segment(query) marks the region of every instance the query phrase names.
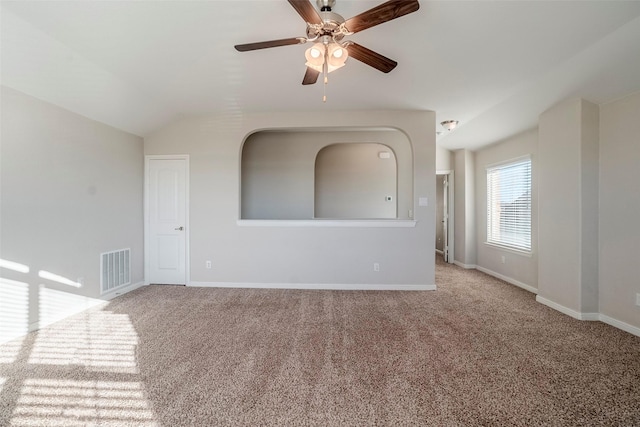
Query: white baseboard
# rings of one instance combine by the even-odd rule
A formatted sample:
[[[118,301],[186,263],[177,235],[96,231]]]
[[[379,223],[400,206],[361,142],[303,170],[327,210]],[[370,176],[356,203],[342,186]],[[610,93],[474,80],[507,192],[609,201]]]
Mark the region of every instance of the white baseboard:
[[[465,264],[459,261],[455,260],[454,259],[453,263],[458,266],[465,269],[476,269],[477,267],[476,265],[472,264]]]
[[[578,320],[589,321],[596,321],[600,320],[600,313],[585,313],[574,310],[566,307],[560,304],[554,302],[539,295],[536,296],[536,301],[540,303],[556,310]]]
[[[626,323],[602,314],[599,315],[599,320],[609,325],[617,328],[632,334],[636,336],[640,337],[640,328]]]
[[[125,286],[105,293],[100,296],[100,299],[107,301],[111,300],[119,296],[127,293],[146,285],[145,280],[140,282],[136,283]]]
[[[535,294],[539,293],[538,292],[537,288],[533,287],[517,280],[485,268],[477,265],[476,269],[484,273],[502,280],[521,288]]]
[[[268,283],[246,282],[207,282],[191,281],[187,286],[202,287],[239,288],[287,289],[327,290],[386,290],[415,291],[436,290],[436,285],[392,284],[334,284],[330,283],[320,284],[296,283]]]

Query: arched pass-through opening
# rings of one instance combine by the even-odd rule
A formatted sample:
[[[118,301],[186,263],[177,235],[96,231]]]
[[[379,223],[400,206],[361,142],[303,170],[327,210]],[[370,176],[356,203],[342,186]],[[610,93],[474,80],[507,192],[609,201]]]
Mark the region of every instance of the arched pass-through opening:
[[[330,218],[351,219],[413,220],[413,193],[414,179],[412,146],[406,134],[398,129],[386,128],[315,128],[311,129],[278,129],[257,131],[247,136],[242,146],[240,187],[240,220],[302,220],[311,221]],[[384,188],[381,204],[387,208],[384,212],[377,208],[367,214],[324,211],[316,211],[316,158],[323,149],[332,146],[348,146],[336,156],[342,163],[351,158],[350,168],[373,168],[364,155],[358,157],[357,152],[367,147],[377,163],[395,165],[393,183]],[[327,196],[323,189],[323,199]]]

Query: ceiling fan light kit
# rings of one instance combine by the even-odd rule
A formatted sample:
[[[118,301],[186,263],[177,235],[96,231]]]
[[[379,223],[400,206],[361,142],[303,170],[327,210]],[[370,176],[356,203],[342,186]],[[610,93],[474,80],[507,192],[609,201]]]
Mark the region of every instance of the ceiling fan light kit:
[[[309,42],[316,42],[313,46],[305,51],[306,64],[307,69],[302,82],[303,85],[315,84],[322,73],[325,87],[328,81],[328,74],[344,66],[347,59],[351,57],[384,73],[388,73],[397,66],[397,62],[354,42],[342,39],[345,37],[416,11],[420,8],[417,0],[390,0],[351,18],[347,20],[331,10],[335,6],[336,0],[316,0],[319,11],[311,4],[310,0],[287,0],[290,4],[303,19],[306,23],[306,37],[300,37],[236,45],[235,49],[242,52],[274,47],[302,44]],[[326,101],[326,87],[323,100]]]
[[[338,43],[332,42],[326,43],[317,43],[305,51],[305,57],[307,61],[305,65],[321,73],[325,71],[323,66],[327,66],[326,72],[329,73],[345,65],[345,63],[348,57],[348,51]]]

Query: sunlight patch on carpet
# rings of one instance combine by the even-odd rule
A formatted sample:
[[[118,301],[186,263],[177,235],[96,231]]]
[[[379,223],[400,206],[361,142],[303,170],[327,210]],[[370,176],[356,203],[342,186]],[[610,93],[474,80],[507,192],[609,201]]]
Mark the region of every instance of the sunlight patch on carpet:
[[[77,321],[58,324],[53,327],[41,330],[36,339],[27,363],[34,364],[61,365],[77,365],[85,367],[90,371],[96,371],[126,373],[138,373],[135,355],[135,348],[138,343],[138,337],[127,315],[116,314],[106,311],[87,313],[85,321]]]
[[[24,341],[24,338],[18,339],[5,343],[0,346],[0,364],[9,364],[13,363],[20,352]]]
[[[96,425],[121,425],[152,426],[158,425],[145,396],[143,385],[135,381],[86,381],[47,379],[25,379],[11,419],[11,425],[18,426],[46,425],[51,426]]]

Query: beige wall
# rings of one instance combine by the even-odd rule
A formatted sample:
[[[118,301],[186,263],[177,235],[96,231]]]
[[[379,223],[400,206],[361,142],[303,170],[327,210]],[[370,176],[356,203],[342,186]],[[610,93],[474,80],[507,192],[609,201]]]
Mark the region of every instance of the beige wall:
[[[443,172],[448,171],[453,169],[452,160],[452,155],[451,151],[442,147],[438,145],[436,147],[436,172]]]
[[[357,111],[352,112],[326,112],[321,115],[309,113],[271,113],[230,116],[208,116],[191,118],[174,123],[145,138],[145,154],[190,154],[190,217],[191,281],[202,283],[384,284],[434,285],[435,203],[435,113],[415,111]],[[410,142],[413,154],[413,210],[417,225],[413,228],[350,228],[286,227],[276,226],[250,227],[239,225],[241,148],[245,138],[256,131],[268,129],[342,128],[384,127],[403,130]],[[418,206],[418,197],[428,197],[429,206]],[[205,269],[205,260],[212,260],[213,269]],[[379,262],[380,272],[373,271],[374,262]]]
[[[453,161],[455,182],[454,189],[454,209],[455,213],[454,217],[455,231],[454,260],[459,264],[470,267],[475,267],[476,259],[476,238],[475,234],[476,224],[475,197],[475,156],[474,152],[467,150],[458,150],[453,153],[454,157]]]
[[[580,242],[581,269],[580,273],[581,287],[581,296],[580,307],[582,312],[589,313],[597,313],[599,309],[599,286],[598,281],[599,259],[598,255],[599,239],[599,146],[600,134],[599,130],[600,122],[598,105],[582,100],[581,105],[581,168],[580,172],[581,186],[580,191],[581,195]]]
[[[537,259],[538,255],[537,234],[537,158],[538,136],[537,129],[533,129],[498,143],[484,148],[476,152],[475,172],[476,198],[475,208],[477,225],[477,266],[483,268],[535,289],[538,283],[537,272],[538,266]],[[491,165],[528,155],[531,156],[532,164],[532,251],[530,255],[503,249],[486,244],[487,197],[486,176],[486,168]]]
[[[539,174],[539,205],[538,228],[539,232],[538,297],[571,310],[579,315],[597,313],[597,255],[593,256],[598,245],[597,212],[598,189],[597,182],[598,107],[581,99],[570,99],[555,106],[540,115],[539,130],[538,166]]]
[[[143,282],[143,225],[142,218],[143,176],[143,142],[141,138],[88,119],[6,87],[2,87],[1,166],[1,249],[0,258],[25,265],[29,268],[28,274],[0,268],[1,279],[13,281],[11,287],[28,289],[28,307],[24,306],[23,320],[29,325],[41,324],[44,310],[49,318],[55,318],[58,312],[71,312],[77,304],[81,309],[88,300],[79,297],[98,298],[100,294],[100,252],[131,248],[132,283]],[[76,282],[81,278],[82,286],[76,287],[40,278],[38,274],[42,269]],[[0,296],[6,302],[7,295]]]
[[[635,305],[636,296],[640,291],[640,276],[638,269],[640,262],[640,192],[640,92],[626,98],[602,106],[600,112],[600,209],[599,223],[600,231],[600,260],[599,279],[600,313],[636,327],[640,329],[640,307]]]
[[[353,143],[349,144],[334,144],[326,146],[318,152],[315,164],[314,217],[329,219],[397,219],[397,168],[396,157],[387,145],[372,143]],[[387,157],[381,158],[380,153],[386,153]],[[409,210],[404,209],[405,216]]]

